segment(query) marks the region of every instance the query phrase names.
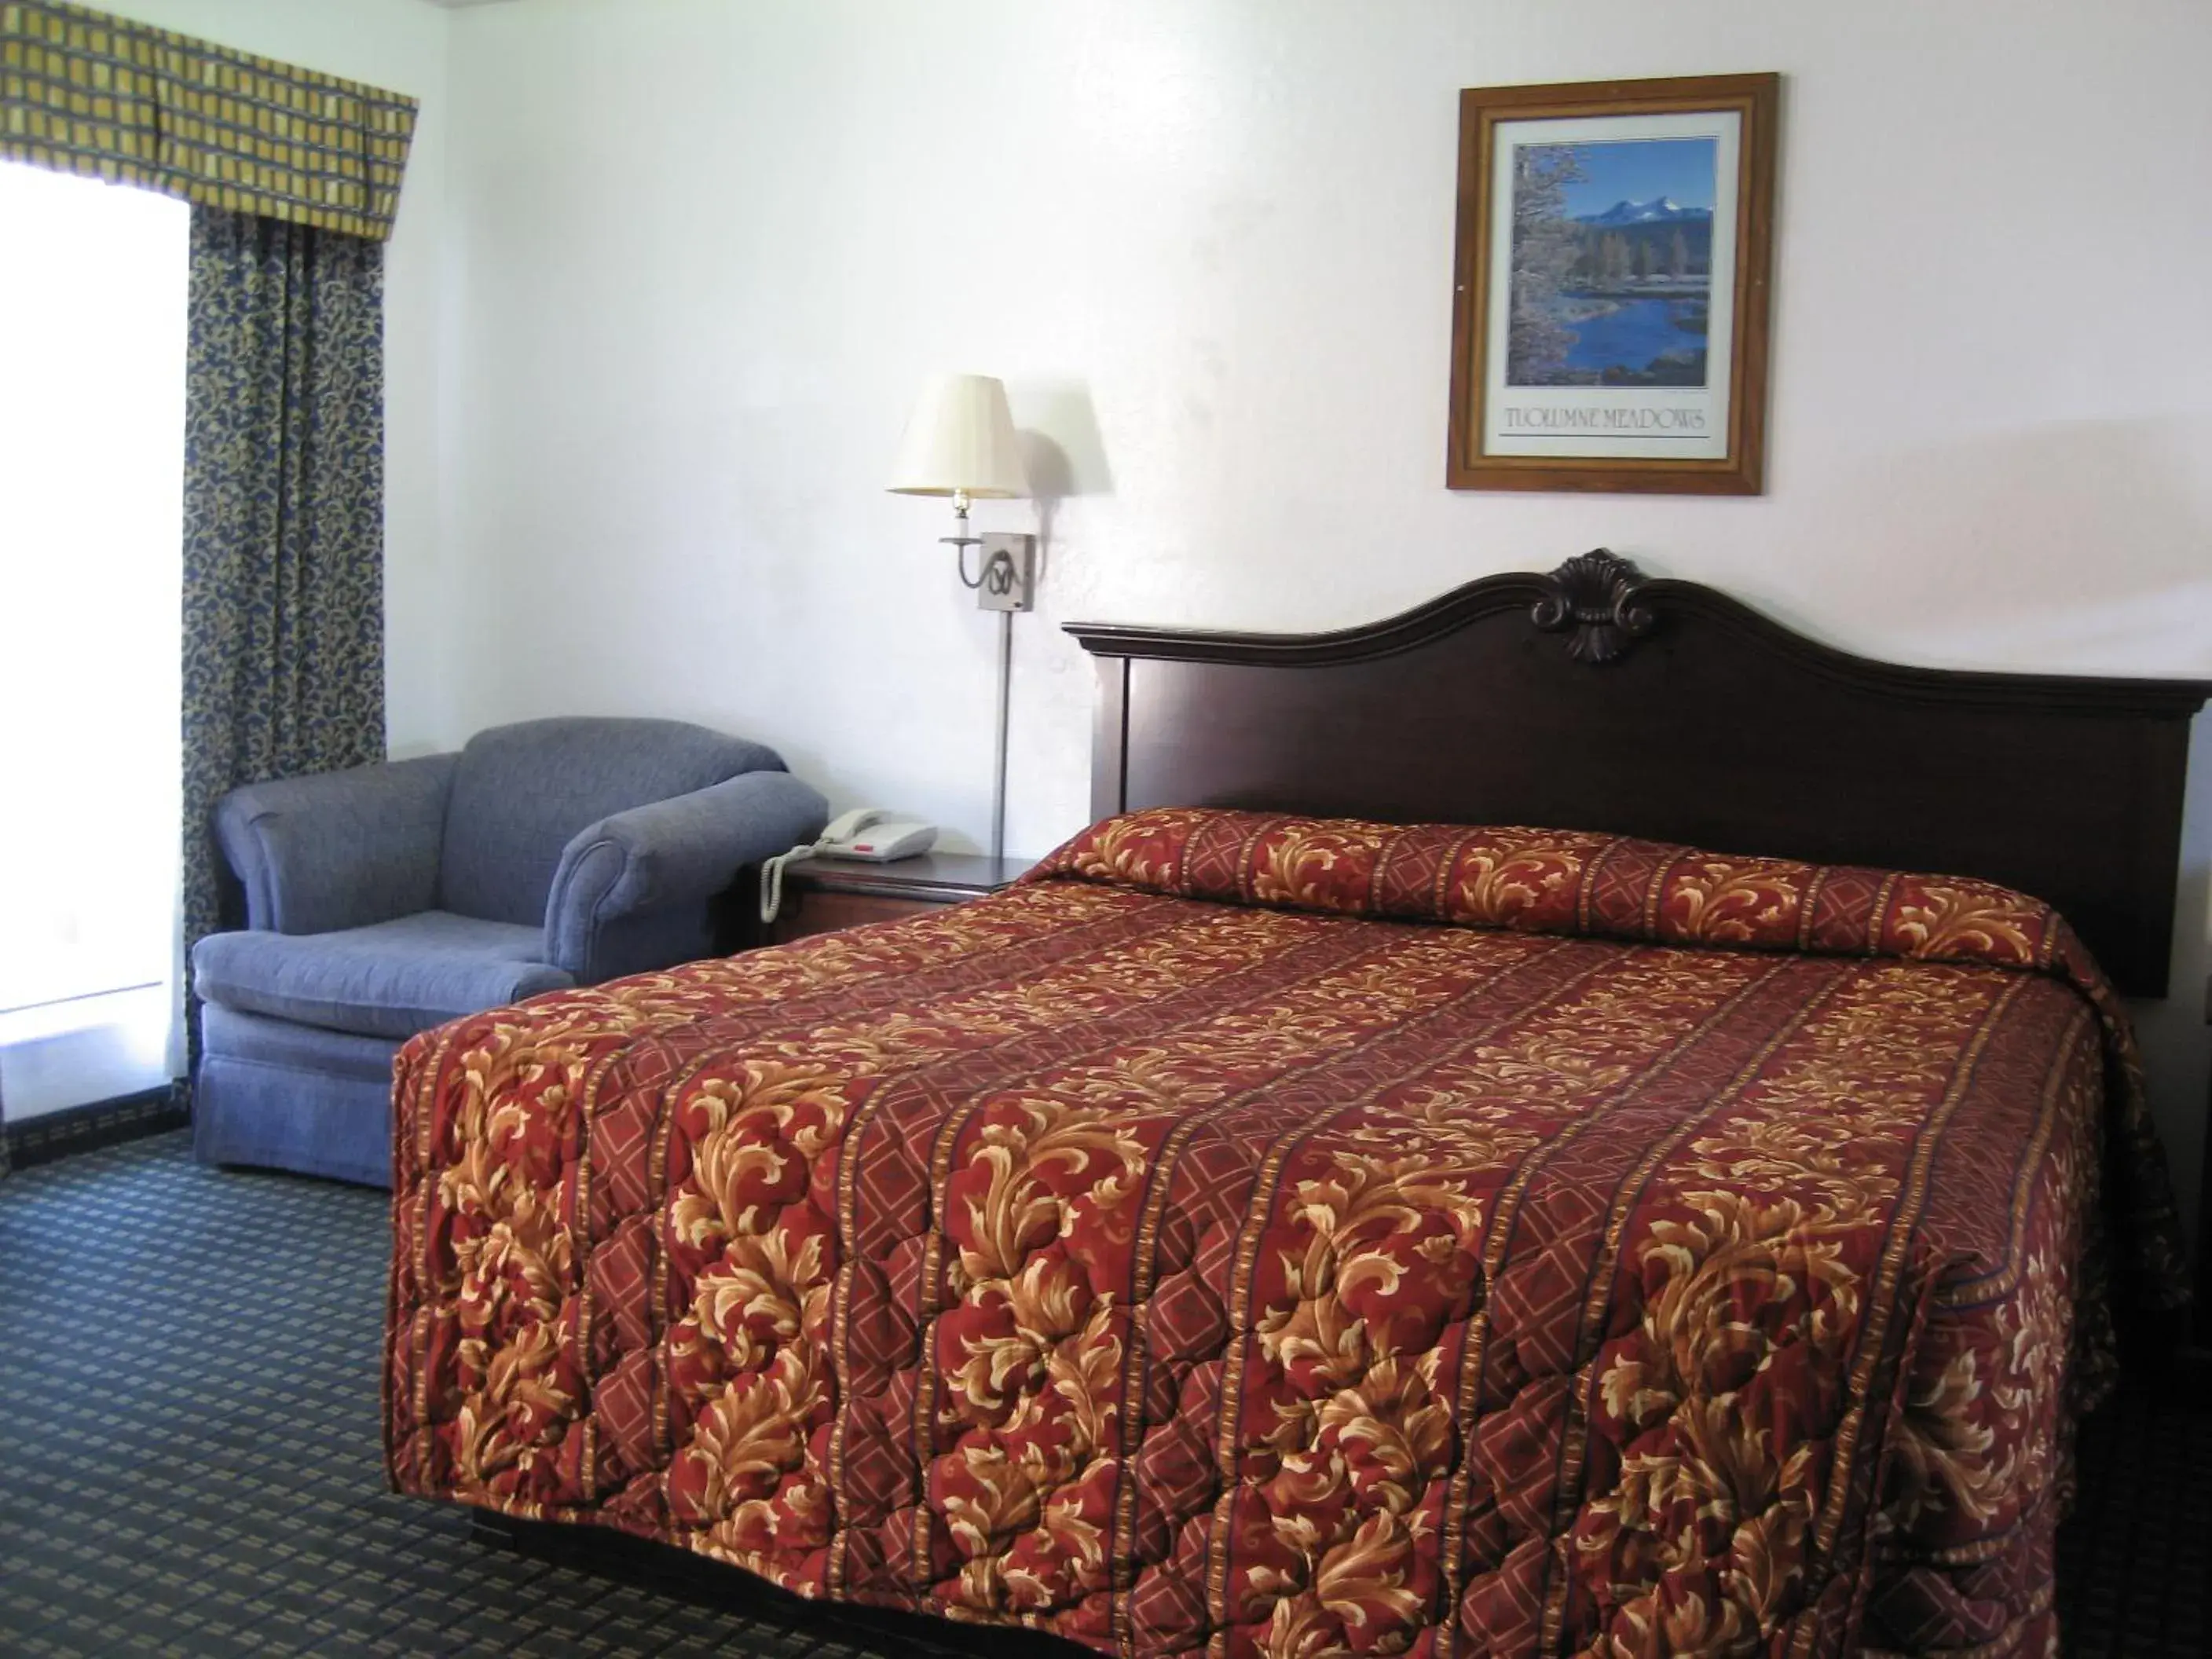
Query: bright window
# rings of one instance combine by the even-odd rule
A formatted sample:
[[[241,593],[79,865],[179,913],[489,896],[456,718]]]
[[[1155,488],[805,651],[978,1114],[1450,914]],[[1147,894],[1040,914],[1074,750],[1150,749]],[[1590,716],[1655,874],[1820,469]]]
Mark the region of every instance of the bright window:
[[[177,1071],[180,536],[189,209],[152,192],[0,163],[0,1098],[9,1119],[155,1085]]]

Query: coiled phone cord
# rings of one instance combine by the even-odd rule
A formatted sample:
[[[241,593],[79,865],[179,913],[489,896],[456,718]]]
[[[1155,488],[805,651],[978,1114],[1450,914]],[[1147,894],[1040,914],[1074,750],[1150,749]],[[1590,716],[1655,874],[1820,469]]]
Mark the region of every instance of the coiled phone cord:
[[[760,919],[764,925],[775,922],[780,910],[785,869],[788,865],[815,857],[817,848],[813,844],[793,847],[789,852],[766,859],[762,866]]]

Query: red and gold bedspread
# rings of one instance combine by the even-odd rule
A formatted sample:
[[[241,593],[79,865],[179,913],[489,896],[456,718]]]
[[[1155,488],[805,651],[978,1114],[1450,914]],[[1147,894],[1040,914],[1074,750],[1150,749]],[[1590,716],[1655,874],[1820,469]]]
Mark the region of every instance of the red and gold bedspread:
[[[2124,1020],[2063,922],[2035,902],[1976,882],[1709,855],[1594,835],[1315,822],[1196,811],[1140,813],[1095,826],[1010,892],[943,913],[567,993],[460,1020],[410,1042],[398,1060],[386,1449],[396,1486],[534,1516],[605,1523],[732,1561],[801,1593],[1043,1627],[1110,1653],[1266,1655],[2055,1652],[2051,1540],[2067,1480],[2069,1420],[2109,1365],[2099,1187],[2130,1218],[2117,1266],[2151,1303],[2172,1299],[2179,1255]]]

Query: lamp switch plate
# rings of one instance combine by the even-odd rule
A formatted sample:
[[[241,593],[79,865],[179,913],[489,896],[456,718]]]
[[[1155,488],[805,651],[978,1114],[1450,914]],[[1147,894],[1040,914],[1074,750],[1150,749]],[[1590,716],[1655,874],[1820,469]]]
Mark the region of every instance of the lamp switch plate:
[[[1034,608],[1035,536],[1001,532],[985,532],[981,537],[981,580],[977,591],[979,608],[999,611],[1027,611]]]

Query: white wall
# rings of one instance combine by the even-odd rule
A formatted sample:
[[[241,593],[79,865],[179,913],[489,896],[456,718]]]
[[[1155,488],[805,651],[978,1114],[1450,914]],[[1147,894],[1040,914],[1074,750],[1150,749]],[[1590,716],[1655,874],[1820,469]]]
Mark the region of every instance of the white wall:
[[[418,750],[455,724],[446,691],[450,660],[447,575],[441,566],[440,416],[443,266],[453,246],[446,228],[447,14],[422,0],[95,0],[101,9],[230,47],[415,96],[422,103],[386,261],[386,571],[388,728],[396,745]]]
[[[1057,624],[1073,617],[1259,628],[1314,628],[1382,616],[1475,575],[1608,544],[1656,571],[1708,580],[1846,648],[1936,665],[2212,677],[2212,224],[2203,188],[2212,151],[2212,10],[2196,0],[1869,0],[1869,3],[1502,0],[1140,0],[1039,5],[1023,0],[534,0],[454,17],[450,222],[458,261],[448,727],[557,711],[653,711],[719,723],[769,739],[836,798],[910,807],[976,837],[987,819],[992,635],[933,545],[945,510],[880,489],[908,402],[927,370],[971,368],[1009,379],[1018,421],[1058,447],[1056,501],[979,506],[980,524],[1048,531],[1042,613],[1019,620],[1012,844],[1042,852],[1085,819],[1090,672]],[[1771,70],[1785,72],[1769,493],[1754,500],[1455,495],[1443,488],[1456,88],[1474,84]],[[2146,1020],[2162,1117],[2183,1188],[2195,1188],[2207,1060],[2200,1003],[2212,834],[2212,743],[2199,744],[2176,1000]]]

